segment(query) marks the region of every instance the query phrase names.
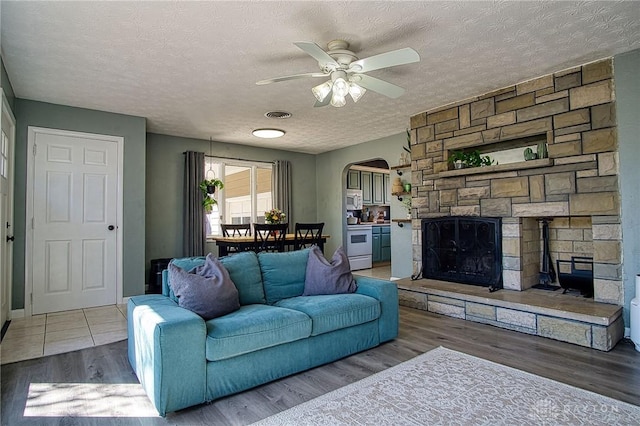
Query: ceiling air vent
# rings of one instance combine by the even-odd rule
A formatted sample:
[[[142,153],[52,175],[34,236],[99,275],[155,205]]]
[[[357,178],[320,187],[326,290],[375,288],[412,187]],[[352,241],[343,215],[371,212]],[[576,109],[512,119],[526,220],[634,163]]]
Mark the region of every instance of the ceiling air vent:
[[[292,115],[291,113],[282,111],[271,111],[264,114],[266,118],[282,119],[286,119],[291,117]]]

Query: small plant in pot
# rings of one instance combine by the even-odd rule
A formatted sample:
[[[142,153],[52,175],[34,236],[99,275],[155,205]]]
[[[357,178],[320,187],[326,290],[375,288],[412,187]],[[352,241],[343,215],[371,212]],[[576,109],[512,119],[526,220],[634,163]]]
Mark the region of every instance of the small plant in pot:
[[[411,197],[403,197],[402,202],[403,206],[406,208],[407,212],[407,218],[410,219],[411,219],[411,215],[412,199]]]
[[[200,182],[199,187],[203,195],[202,205],[206,213],[211,213],[213,206],[217,204],[217,200],[213,196],[215,193],[216,188],[221,189],[225,188],[223,182],[219,179],[213,178],[215,179],[206,179]]]
[[[205,194],[214,194],[216,189],[216,188],[223,189],[224,185],[222,181],[219,179],[214,178],[212,179],[206,179],[202,181],[199,185],[200,188],[204,195]]]
[[[488,156],[482,156],[478,150],[468,152],[460,151],[454,151],[449,155],[448,162],[453,164],[455,169],[459,169],[467,167],[474,167],[489,166],[494,164],[494,160],[493,160]]]
[[[455,169],[461,169],[466,167],[467,165],[466,161],[467,159],[467,155],[465,152],[461,151],[454,151],[449,155],[448,162],[453,165]]]

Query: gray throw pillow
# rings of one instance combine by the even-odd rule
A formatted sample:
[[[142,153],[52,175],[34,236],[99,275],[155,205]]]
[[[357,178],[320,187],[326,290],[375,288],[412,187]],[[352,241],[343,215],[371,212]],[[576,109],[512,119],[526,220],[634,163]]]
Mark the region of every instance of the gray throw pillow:
[[[178,305],[196,313],[206,320],[222,316],[240,308],[238,292],[227,271],[218,259],[209,254],[204,264],[195,269],[195,273],[190,273],[171,263],[169,267],[170,284],[178,300]]]
[[[303,296],[351,293],[357,291],[357,286],[350,269],[350,265],[346,254],[341,246],[336,250],[330,262],[326,259],[318,246],[313,246],[310,250],[306,270],[305,283]]]

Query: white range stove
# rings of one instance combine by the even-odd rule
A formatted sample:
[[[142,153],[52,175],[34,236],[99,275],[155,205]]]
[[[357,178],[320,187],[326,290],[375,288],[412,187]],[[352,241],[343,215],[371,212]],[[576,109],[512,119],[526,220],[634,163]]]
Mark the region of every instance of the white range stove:
[[[368,269],[372,267],[372,225],[347,225],[347,243],[346,250],[352,270]]]

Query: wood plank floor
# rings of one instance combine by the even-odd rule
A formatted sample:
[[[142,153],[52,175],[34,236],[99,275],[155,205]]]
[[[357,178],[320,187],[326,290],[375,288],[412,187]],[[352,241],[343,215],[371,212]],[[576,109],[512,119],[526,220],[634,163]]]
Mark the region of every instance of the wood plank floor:
[[[127,361],[126,341],[2,366],[1,375],[1,410],[2,425],[36,424],[41,425],[154,425],[158,424],[211,425],[240,425],[249,424],[381,371],[439,346],[450,348],[640,406],[640,355],[628,340],[623,340],[610,352],[603,352],[574,345],[408,308],[400,307],[400,336],[394,341],[344,359],[235,395],[206,404],[169,414],[165,419],[150,417],[141,418],[85,417],[81,418],[49,417],[23,417],[29,385],[35,383],[138,383]]]

